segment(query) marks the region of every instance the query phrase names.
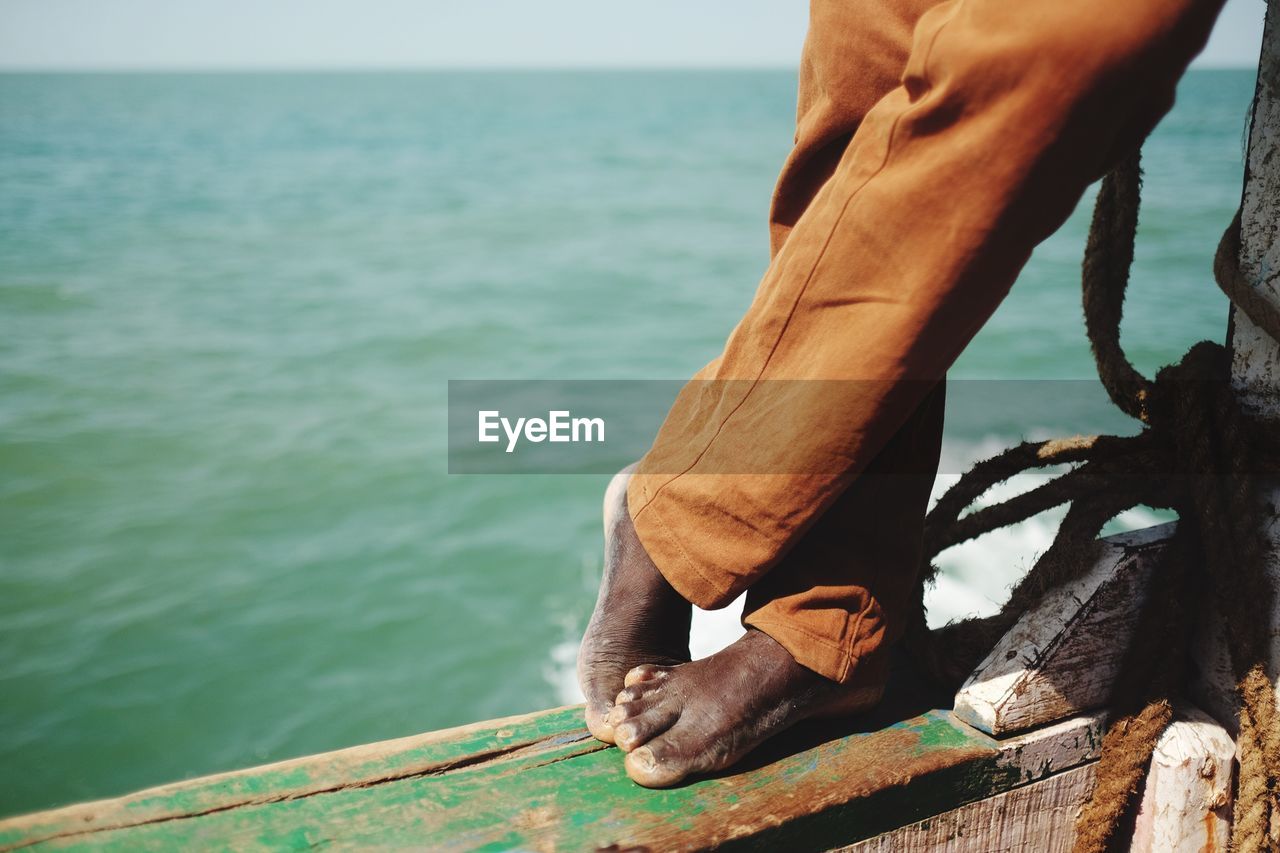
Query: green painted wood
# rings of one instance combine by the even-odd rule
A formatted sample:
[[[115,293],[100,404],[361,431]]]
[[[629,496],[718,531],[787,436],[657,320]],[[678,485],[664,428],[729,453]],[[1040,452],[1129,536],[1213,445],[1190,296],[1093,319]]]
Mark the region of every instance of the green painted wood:
[[[486,723],[157,788],[115,800],[86,804],[0,822],[0,848],[126,850],[190,848],[291,850],[320,845],[340,847],[400,846],[446,850],[576,850],[609,847],[655,849],[821,849],[855,841],[1017,785],[1019,772],[998,762],[998,744],[939,710],[873,731],[832,736],[830,731],[808,730],[752,759],[735,773],[661,792],[638,788],[624,775],[620,753],[589,738],[576,707]]]
[[[575,708],[565,708],[536,714],[507,718],[332,752],[158,787],[117,799],[89,803],[0,821],[0,850],[65,833],[109,829],[301,797],[337,789],[377,784],[410,776],[445,772],[458,766],[527,751],[554,750],[566,733],[576,737],[582,714]]]

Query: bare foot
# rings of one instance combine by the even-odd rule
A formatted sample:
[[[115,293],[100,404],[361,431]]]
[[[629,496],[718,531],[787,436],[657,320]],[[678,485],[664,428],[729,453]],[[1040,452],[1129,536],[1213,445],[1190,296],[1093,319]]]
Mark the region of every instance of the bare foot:
[[[624,762],[630,778],[646,787],[670,787],[692,774],[718,771],[731,766],[764,741],[804,719],[850,714],[868,710],[880,700],[883,690],[878,687],[849,688],[825,678],[797,663],[783,647],[761,631],[750,629],[739,641],[711,657],[676,666],[643,665],[629,672],[609,718],[618,746],[628,753]]]
[[[626,502],[626,485],[635,466],[631,466],[614,477],[606,491],[604,502],[605,546],[605,565],[597,603],[579,650],[577,670],[580,684],[587,701],[586,723],[593,736],[607,743],[615,742],[609,716],[616,695],[624,686],[625,674],[641,663],[676,664],[688,661],[691,606],[666,581],[644,549],[633,526]]]

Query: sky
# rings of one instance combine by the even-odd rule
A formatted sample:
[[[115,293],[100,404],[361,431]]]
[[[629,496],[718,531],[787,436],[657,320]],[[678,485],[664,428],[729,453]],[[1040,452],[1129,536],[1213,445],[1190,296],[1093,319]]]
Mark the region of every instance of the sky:
[[[545,67],[792,67],[796,66],[807,20],[806,0],[452,0],[0,0],[0,70],[200,70]],[[1265,0],[1229,0],[1208,47],[1196,63],[1203,67],[1254,66],[1258,59]]]

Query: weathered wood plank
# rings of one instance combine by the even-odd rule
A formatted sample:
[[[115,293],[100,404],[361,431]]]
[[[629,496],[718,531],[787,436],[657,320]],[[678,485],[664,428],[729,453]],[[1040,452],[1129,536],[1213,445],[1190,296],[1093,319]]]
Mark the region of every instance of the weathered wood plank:
[[[61,835],[90,833],[299,798],[320,793],[372,785],[403,778],[443,773],[458,767],[501,758],[510,761],[517,757],[539,760],[600,749],[604,746],[576,730],[581,715],[572,708],[538,714],[507,718],[341,750],[158,787],[122,798],[87,803],[0,821],[0,850]]]
[[[1254,110],[1251,125],[1242,202],[1240,268],[1243,275],[1276,304],[1280,304],[1280,100],[1280,2],[1271,0],[1267,9]],[[1232,308],[1230,328],[1233,384],[1245,406],[1256,414],[1274,419],[1280,418],[1280,346],[1251,322],[1244,313]],[[1215,609],[1203,629],[1195,652],[1201,675],[1195,685],[1195,697],[1209,712],[1230,729],[1235,726],[1235,686],[1222,631],[1222,614]],[[1268,572],[1273,589],[1280,590],[1280,482],[1269,488],[1273,517],[1268,530],[1272,557]],[[1269,672],[1280,699],[1280,600],[1273,601]]]
[[[580,722],[580,708],[568,708],[162,787],[114,800],[0,822],[0,846],[121,850],[206,848],[281,849],[321,844],[343,847],[410,847],[449,850],[495,849],[568,850],[641,846],[656,850],[737,849],[825,849],[859,840],[1081,765],[1096,757],[1100,720],[1088,717],[1000,743],[955,720],[947,711],[935,711],[872,731],[839,734],[812,727],[751,758],[739,771],[663,792],[639,788],[624,775],[620,753],[590,740]]]
[[[1201,710],[1186,705],[1177,709],[1177,717],[1157,742],[1136,819],[1130,853],[1196,853],[1229,849],[1235,744],[1224,728]]]
[[[1106,713],[1096,712],[1064,720],[1023,734],[998,740],[1001,753],[996,763],[999,767],[1016,769],[1021,782],[1027,783],[1043,779],[1086,762],[1094,761],[1100,756],[1106,721]]]
[[[1168,524],[1103,539],[1094,568],[1076,581],[1050,592],[1035,608],[1024,614],[968,679],[955,698],[956,716],[982,731],[998,737],[1073,716],[1104,705],[1136,625],[1148,580],[1175,526]]]
[[[1070,851],[1075,839],[1075,822],[1082,806],[1092,792],[1103,727],[1101,714],[1067,721],[1002,743],[1003,759],[1017,763],[1029,783],[839,849],[852,853],[995,853],[999,851]],[[1190,706],[1178,709],[1178,715],[1157,746],[1137,817],[1130,853],[1198,853],[1228,848],[1234,744],[1223,728],[1200,710]]]
[[[1245,183],[1242,200],[1240,268],[1245,277],[1276,304],[1280,305],[1280,195],[1280,10],[1274,0],[1268,4],[1246,163]],[[1233,380],[1244,401],[1256,411],[1273,416],[1280,414],[1280,346],[1240,311],[1232,309]]]
[[[840,853],[1026,853],[1070,853],[1075,837],[1074,825],[1082,804],[1092,792],[1095,782],[1096,763],[1089,763],[1039,782],[1032,783],[843,848]]]

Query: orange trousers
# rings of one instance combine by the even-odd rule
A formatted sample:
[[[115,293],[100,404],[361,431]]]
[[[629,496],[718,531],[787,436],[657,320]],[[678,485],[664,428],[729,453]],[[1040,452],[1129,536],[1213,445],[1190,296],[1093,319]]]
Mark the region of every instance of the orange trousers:
[[[682,391],[629,486],[628,505],[640,539],[664,576],[684,597],[703,608],[721,607],[748,590],[744,621],[775,638],[803,665],[837,682],[870,684],[884,680],[888,648],[899,634],[920,558],[922,521],[939,454],[945,372],[1006,294],[1034,247],[1063,223],[1090,184],[1136,147],[1172,105],[1176,83],[1205,42],[1224,0],[1021,0],[812,0],[810,29],[802,59],[796,143],[777,185],[771,216],[772,261],[747,312],[718,356]]]

